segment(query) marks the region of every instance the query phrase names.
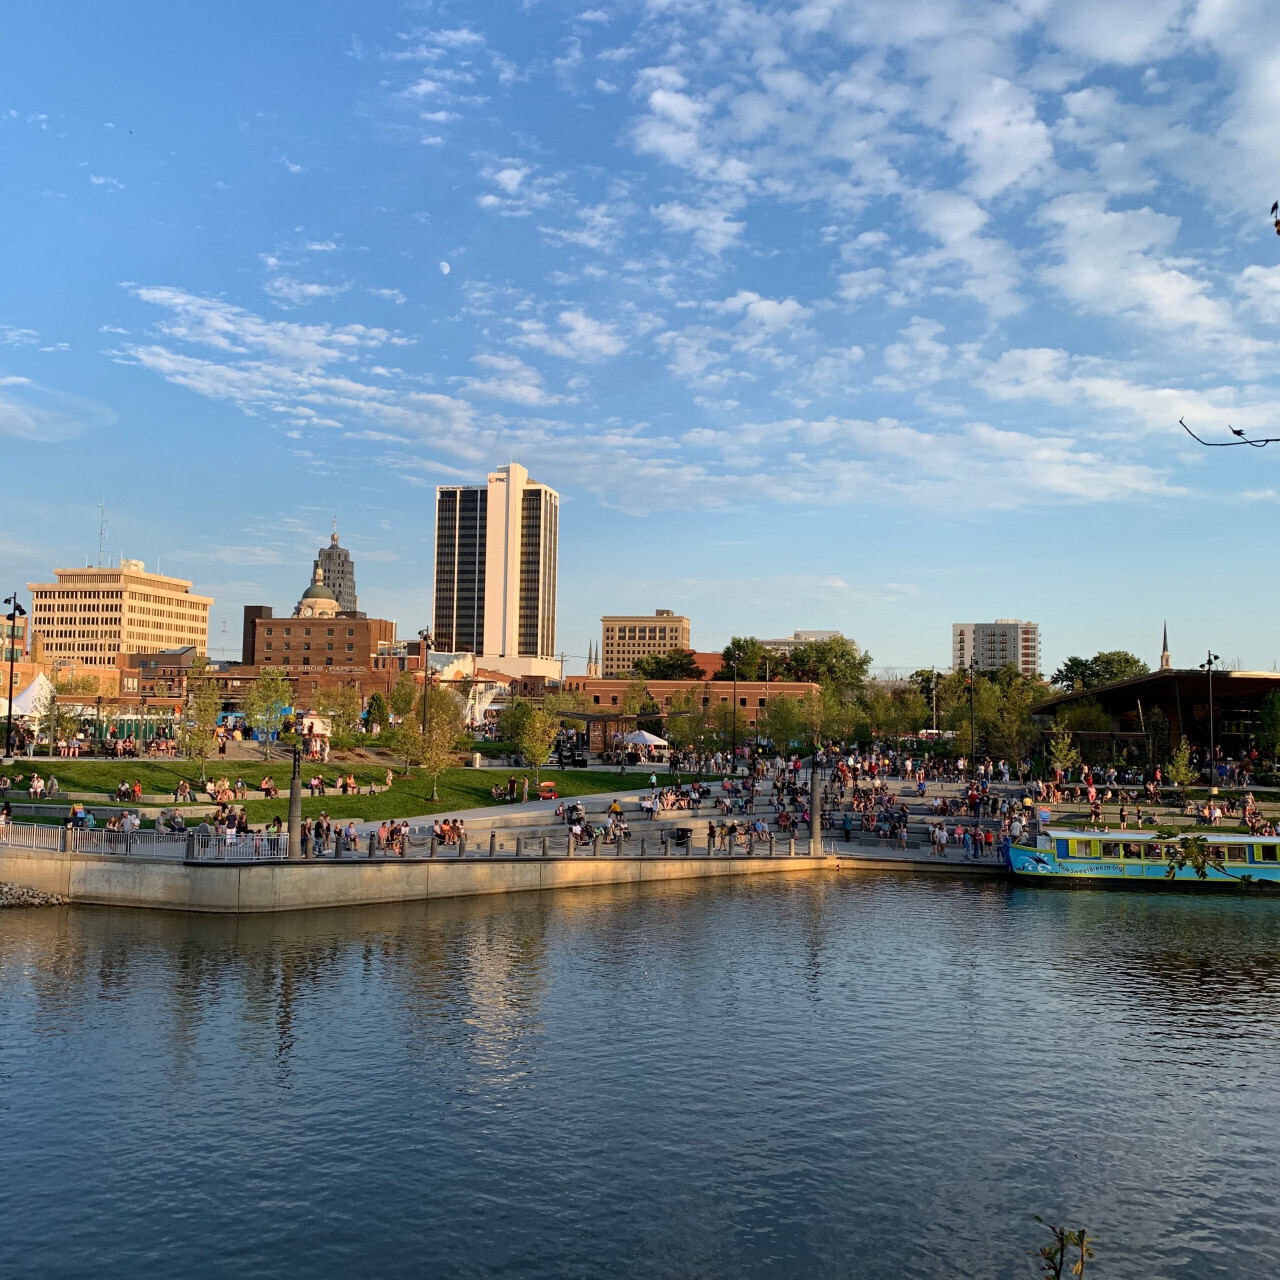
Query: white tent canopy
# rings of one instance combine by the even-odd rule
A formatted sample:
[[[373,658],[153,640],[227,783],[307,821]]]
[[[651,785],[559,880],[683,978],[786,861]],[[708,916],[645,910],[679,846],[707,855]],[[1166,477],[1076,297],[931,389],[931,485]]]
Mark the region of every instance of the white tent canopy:
[[[645,731],[635,730],[623,736],[622,740],[624,744],[660,747],[667,747],[667,742],[659,737]]]
[[[37,717],[44,714],[49,698],[53,693],[53,686],[43,673],[38,673],[30,685],[13,699],[13,713],[17,716]]]

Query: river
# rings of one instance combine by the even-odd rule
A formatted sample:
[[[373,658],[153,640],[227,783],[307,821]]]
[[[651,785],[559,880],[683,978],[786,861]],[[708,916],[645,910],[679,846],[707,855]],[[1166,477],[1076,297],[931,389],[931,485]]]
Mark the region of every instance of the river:
[[[1273,1277],[1280,1248],[1280,902],[1020,888],[998,882],[820,873],[727,882],[625,887],[242,919],[87,908],[0,912],[0,1275],[19,1277],[389,1277],[648,1278],[1024,1277],[1041,1234],[1031,1215],[1087,1226],[1098,1240],[1094,1277]]]

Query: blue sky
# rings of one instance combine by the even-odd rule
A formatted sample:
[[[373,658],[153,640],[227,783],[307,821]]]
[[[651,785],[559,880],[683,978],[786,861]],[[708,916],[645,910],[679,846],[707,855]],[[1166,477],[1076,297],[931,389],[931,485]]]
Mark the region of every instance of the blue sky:
[[[1256,668],[1280,659],[1280,609],[1267,594],[1280,449],[1200,451],[1180,432],[1178,416],[1210,435],[1280,428],[1280,246],[1266,212],[1280,192],[1280,6],[1215,0],[848,2],[449,3],[178,6],[140,1],[127,5],[10,6],[0,26],[0,443],[10,483],[0,559],[18,584],[97,555],[98,500],[109,505],[109,545],[215,594],[214,655],[225,618],[234,657],[243,602],[293,603],[335,513],[355,559],[362,606],[413,634],[429,614],[433,490],[515,459],[563,493],[559,646],[581,656],[603,613],[671,607],[692,615],[696,647],[718,647],[733,633],[840,627],[892,667],[948,662],[950,622],[1013,616],[1040,621],[1047,668],[1069,653],[1127,646],[1154,661],[1166,615],[1175,661],[1191,665],[1207,647]]]

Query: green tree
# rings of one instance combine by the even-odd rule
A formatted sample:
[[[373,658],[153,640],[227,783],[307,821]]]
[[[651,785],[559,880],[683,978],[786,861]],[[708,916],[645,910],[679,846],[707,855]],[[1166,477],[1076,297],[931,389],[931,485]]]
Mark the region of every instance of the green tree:
[[[1097,681],[1091,660],[1075,656],[1067,658],[1049,680],[1052,685],[1066,691],[1082,690],[1093,687]]]
[[[520,717],[516,734],[512,740],[526,761],[535,770],[535,783],[540,782],[540,769],[548,762],[559,731],[558,721],[554,714],[541,708],[529,706],[528,712]]]
[[[695,749],[700,743],[704,726],[704,713],[700,692],[696,690],[684,690],[673,695],[668,705],[664,736],[671,746],[677,750],[684,751]]]
[[[664,680],[700,680],[705,678],[705,670],[695,663],[693,652],[674,647],[665,654],[644,655],[637,659],[634,665],[634,672],[643,679]]]
[[[711,732],[706,735],[707,746],[718,746],[727,751],[735,745],[740,747],[750,740],[751,730],[745,711],[728,703],[724,703],[717,707],[712,707],[708,725]]]
[[[1080,752],[1075,748],[1071,731],[1065,728],[1060,728],[1050,738],[1047,749],[1050,761],[1055,768],[1067,773],[1081,764]]]
[[[815,747],[821,743],[829,708],[820,690],[809,689],[799,701],[799,714],[804,733],[805,745]]]
[[[1280,750],[1280,691],[1274,690],[1267,694],[1260,707],[1257,737],[1258,745],[1274,759]]]
[[[223,694],[216,681],[206,676],[207,663],[199,658],[193,665],[188,676],[185,704],[178,720],[176,737],[179,749],[190,760],[199,762],[201,785],[206,781],[206,765],[214,745],[214,734],[223,704]]]
[[[360,693],[353,685],[343,684],[322,690],[316,701],[316,709],[330,720],[332,736],[347,738],[355,734],[359,726],[362,708]]]
[[[1059,708],[1055,716],[1055,722],[1078,732],[1108,732],[1112,727],[1111,718],[1091,697]]]
[[[1190,753],[1188,741],[1184,738],[1172,755],[1163,772],[1163,777],[1182,793],[1196,780],[1196,771],[1190,761]]]
[[[1050,684],[1067,691],[1085,690],[1120,681],[1131,679],[1149,672],[1149,665],[1128,651],[1117,650],[1099,652],[1089,659],[1072,656],[1067,659],[1051,678]]]
[[[271,734],[278,732],[283,722],[284,709],[292,703],[294,695],[291,683],[281,670],[271,667],[262,667],[257,678],[249,682],[240,700],[240,708],[251,728],[260,732],[263,759],[271,759]]]
[[[405,757],[406,763],[418,765],[431,777],[432,787],[430,798],[431,802],[438,802],[438,775],[456,761],[464,717],[463,705],[457,694],[430,683],[423,690],[418,702],[395,732],[395,742],[399,753]]]
[[[587,708],[587,695],[579,691],[571,690],[561,690],[545,694],[542,699],[542,705],[545,710],[562,717],[565,712],[585,712]],[[582,721],[575,721],[576,724],[581,725]]]
[[[390,726],[390,712],[384,697],[380,691],[374,691],[369,699],[366,714],[366,723],[371,732],[376,726],[381,732]]]
[[[863,688],[871,662],[870,653],[861,653],[853,642],[840,635],[829,639],[810,641],[795,645],[785,657],[785,672],[791,679],[830,685],[846,698],[857,695]]]
[[[771,660],[769,652],[757,637],[733,637],[722,651],[723,666],[715,675],[714,680],[734,680],[734,664],[736,663],[737,679],[751,681],[765,678],[766,662],[770,662],[770,675],[776,675],[781,668],[776,659]]]
[[[1099,651],[1091,661],[1098,686],[1131,679],[1149,673],[1149,664],[1128,651]]]
[[[410,672],[402,672],[390,694],[390,709],[395,716],[402,720],[410,716],[418,699],[418,684]]]
[[[624,715],[635,715],[650,708],[653,701],[645,683],[643,679],[632,679],[627,685],[621,697],[619,708],[620,713]]]
[[[780,694],[768,698],[766,707],[757,720],[758,729],[773,745],[776,751],[784,756],[790,752],[791,748],[801,742],[804,728],[800,699],[790,695]]]

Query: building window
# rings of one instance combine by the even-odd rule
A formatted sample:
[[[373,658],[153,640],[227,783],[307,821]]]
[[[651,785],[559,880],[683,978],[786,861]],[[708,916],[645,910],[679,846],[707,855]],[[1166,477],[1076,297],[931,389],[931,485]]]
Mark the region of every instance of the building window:
[[[354,628],[347,628],[347,637],[354,637]]]
[[[333,663],[332,657],[326,657],[326,665],[330,667]]]
[[[304,636],[311,636],[311,630],[308,626],[308,628],[304,628]]]
[[[291,635],[291,628],[284,628],[283,633],[286,637],[287,636]]]
[[[331,637],[334,635],[334,628],[328,628],[326,634]]]
[[[618,705],[618,695],[611,695],[611,705]]]
[[[265,645],[266,651],[270,652],[273,648],[273,643],[269,641]]]
[[[326,643],[326,648],[328,651],[332,651],[334,646],[332,642]],[[329,633],[332,634],[332,632]]]
[[[353,644],[347,643],[346,648],[347,652],[353,652],[354,648]]]

